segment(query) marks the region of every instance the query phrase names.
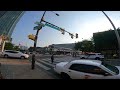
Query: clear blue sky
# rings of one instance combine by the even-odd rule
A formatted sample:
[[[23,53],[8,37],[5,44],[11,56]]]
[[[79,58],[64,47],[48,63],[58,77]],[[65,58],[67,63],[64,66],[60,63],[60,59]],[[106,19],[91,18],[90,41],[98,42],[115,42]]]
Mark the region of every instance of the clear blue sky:
[[[39,33],[38,37],[37,46],[42,47],[47,46],[53,44],[71,43],[72,43],[83,40],[84,39],[90,39],[93,35],[94,32],[99,32],[108,30],[113,28],[109,21],[108,20],[101,11],[53,11],[59,14],[61,16],[57,16],[53,13],[49,11],[47,11],[44,18],[45,20],[58,26],[63,28],[69,32],[74,33],[72,34],[78,33],[79,37],[78,39],[75,38],[73,39],[72,40],[68,33],[65,33],[65,35],[62,35],[61,32],[46,26],[42,28],[42,29]],[[13,40],[12,42],[17,45],[20,43],[23,45],[27,45],[29,48],[29,46],[33,46],[33,41],[28,39],[28,35],[31,34],[36,34],[36,30],[33,30],[33,27],[37,25],[33,23],[37,22],[35,21],[40,21],[41,18],[44,11],[26,11],[25,13],[17,24],[14,31],[12,35]],[[105,11],[108,16],[110,17],[114,24],[115,24],[116,28],[120,27],[120,11]]]

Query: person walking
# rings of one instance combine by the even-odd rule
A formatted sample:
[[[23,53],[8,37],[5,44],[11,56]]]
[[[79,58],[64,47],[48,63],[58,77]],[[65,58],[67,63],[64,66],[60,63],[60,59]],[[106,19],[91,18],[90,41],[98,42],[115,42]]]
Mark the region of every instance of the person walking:
[[[54,54],[52,54],[51,59],[51,63],[55,62],[54,61]]]

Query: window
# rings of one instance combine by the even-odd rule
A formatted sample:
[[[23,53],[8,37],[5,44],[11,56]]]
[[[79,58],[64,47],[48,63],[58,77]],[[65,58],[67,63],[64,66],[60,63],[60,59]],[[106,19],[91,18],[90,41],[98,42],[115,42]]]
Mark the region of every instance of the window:
[[[109,73],[96,66],[89,65],[79,64],[72,64],[69,69],[81,72],[95,74],[99,74],[104,75],[105,73]]]
[[[13,53],[17,53],[19,52],[13,51],[6,51],[4,52]]]
[[[103,62],[102,61],[102,65],[109,69],[117,74],[119,74],[119,71],[116,67]]]
[[[87,54],[90,55],[97,55],[95,54]]]

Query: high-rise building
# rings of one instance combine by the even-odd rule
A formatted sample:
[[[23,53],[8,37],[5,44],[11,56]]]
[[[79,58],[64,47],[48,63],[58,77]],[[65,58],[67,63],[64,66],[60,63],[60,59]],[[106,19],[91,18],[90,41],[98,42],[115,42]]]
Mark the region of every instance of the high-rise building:
[[[12,34],[15,27],[17,23],[23,15],[24,13],[24,11],[0,11],[0,35],[4,35],[10,37],[11,37]]]

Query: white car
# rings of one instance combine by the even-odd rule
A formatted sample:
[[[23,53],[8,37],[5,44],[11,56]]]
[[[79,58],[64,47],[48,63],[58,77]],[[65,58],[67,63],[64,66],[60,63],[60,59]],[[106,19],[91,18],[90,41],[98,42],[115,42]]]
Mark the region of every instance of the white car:
[[[100,53],[91,53],[87,54],[82,54],[80,55],[80,59],[93,59],[97,60],[104,59],[104,55],[103,55]]]
[[[63,79],[120,79],[120,66],[112,66],[101,61],[97,60],[72,60],[74,61],[66,62],[62,62],[55,65],[54,70],[56,72],[61,75]]]
[[[25,54],[19,51],[10,50],[6,50],[2,52],[2,56],[6,57],[4,58],[11,57],[24,59],[27,58],[25,59],[29,58],[29,55],[27,54]]]

